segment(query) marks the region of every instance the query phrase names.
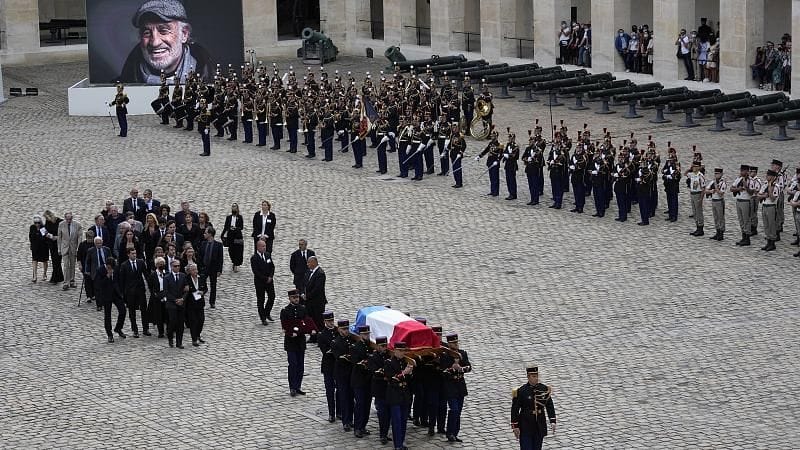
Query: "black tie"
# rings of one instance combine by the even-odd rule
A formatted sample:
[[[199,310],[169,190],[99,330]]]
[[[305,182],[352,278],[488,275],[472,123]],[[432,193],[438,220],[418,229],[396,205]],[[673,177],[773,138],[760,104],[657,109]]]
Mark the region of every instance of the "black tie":
[[[305,261],[306,257],[306,252],[304,251],[303,250],[302,255]]]
[[[102,239],[102,232],[100,227],[95,227],[97,228],[98,236],[99,237]]]
[[[178,280],[177,274],[176,273],[172,274],[174,275],[174,281],[177,282]]]
[[[132,267],[134,272],[136,272],[137,271],[136,262],[134,261],[132,261]]]
[[[134,212],[137,212],[138,208],[138,201],[137,203],[136,199],[132,199],[133,207]]]
[[[260,253],[261,257],[264,262],[266,262],[266,259],[263,253]]]

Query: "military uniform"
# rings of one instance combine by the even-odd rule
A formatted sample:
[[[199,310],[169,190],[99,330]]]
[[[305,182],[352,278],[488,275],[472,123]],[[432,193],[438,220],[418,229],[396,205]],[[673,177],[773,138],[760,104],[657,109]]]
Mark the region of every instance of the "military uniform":
[[[751,194],[749,191],[750,180],[749,182],[749,165],[740,165],[740,176],[735,179],[731,186],[731,190],[736,201],[736,207],[740,230],[742,234],[741,240],[735,243],[738,246],[750,246],[751,221],[750,217],[751,211]]]
[[[341,416],[344,431],[347,432],[351,431],[353,423],[353,397],[351,385],[351,377],[352,369],[351,354],[353,342],[349,332],[349,320],[340,320],[336,323],[340,334],[333,341],[331,345],[331,349],[335,358],[334,373],[337,390],[337,403]]]
[[[440,356],[439,367],[442,372],[442,395],[447,400],[448,409],[446,435],[449,442],[462,442],[458,437],[460,429],[460,420],[465,398],[468,394],[464,374],[471,372],[472,368],[466,351],[457,348],[458,340],[458,334],[448,334],[446,340],[450,351],[444,353]]]
[[[680,187],[680,176],[681,178],[680,168],[674,155],[673,149],[670,149],[671,155],[661,171],[667,203],[668,216],[667,220],[671,222],[677,221],[678,213],[678,198]]]
[[[117,93],[111,103],[111,105],[115,106],[115,112],[120,128],[119,137],[126,137],[128,128],[127,119],[127,105],[129,102],[129,98],[123,91],[123,87],[121,84],[117,86]]]
[[[481,157],[488,155],[486,162],[487,172],[489,173],[490,187],[490,192],[486,195],[495,196],[499,196],[499,168],[502,151],[499,143],[497,139],[497,133],[493,132],[490,136],[490,142],[482,152],[474,158],[477,162]]]
[[[708,183],[706,190],[706,195],[710,196],[712,204],[712,212],[714,220],[716,233],[711,239],[720,241],[723,240],[725,229],[725,200],[724,196],[728,188],[728,184],[722,177],[723,170],[719,168],[714,170],[715,175],[715,179]]]
[[[750,166],[749,179],[749,191],[751,196],[750,203],[750,236],[756,236],[758,227],[758,214],[760,199],[756,194],[760,192],[764,182],[757,177],[758,167]]]
[[[706,185],[706,179],[702,172],[699,171],[700,167],[700,163],[696,161],[692,163],[692,171],[687,174],[687,182],[689,185],[693,214],[696,226],[696,230],[690,234],[693,236],[703,236],[704,219],[703,208],[703,190]]]
[[[405,437],[408,418],[408,410],[411,403],[411,393],[408,384],[408,379],[413,369],[408,367],[408,361],[401,355],[399,356],[398,352],[404,352],[407,347],[405,342],[399,341],[394,344],[395,348],[395,354],[384,363],[384,374],[387,380],[386,403],[390,410],[392,434],[394,448],[398,450],[404,448]]]
[[[526,204],[531,205],[535,205],[539,204],[539,198],[543,193],[544,181],[543,172],[544,164],[543,149],[544,141],[539,136],[529,138],[529,143],[524,152],[522,158],[525,165],[525,171],[528,183],[530,196],[531,200]]]
[[[211,114],[207,110],[204,103],[201,103],[200,111],[198,116],[197,129],[200,135],[203,146],[203,152],[201,156],[210,156],[210,130]]]
[[[388,359],[388,355],[385,350],[387,343],[387,337],[378,336],[375,339],[377,350],[370,355],[367,362],[367,367],[371,374],[371,384],[370,389],[374,400],[378,418],[379,437],[383,445],[388,441],[388,433],[390,418],[390,414],[386,402],[387,380],[384,373],[384,368],[385,364]]]
[[[323,313],[323,321],[325,325],[321,331],[317,334],[317,344],[322,354],[320,370],[323,376],[327,404],[329,416],[328,419],[331,423],[335,421],[336,413],[336,387],[334,375],[334,368],[336,360],[331,348],[332,343],[338,334],[332,323],[335,314],[327,311]]]
[[[455,127],[449,143],[449,157],[451,162],[453,178],[455,183],[452,187],[455,188],[461,188],[463,185],[463,178],[462,167],[464,155],[466,148],[466,142],[463,135]]]
[[[767,251],[772,251],[776,249],[775,244],[779,236],[777,204],[782,194],[783,188],[778,180],[779,174],[772,170],[767,170],[767,181],[763,184],[758,196],[762,203],[762,211],[764,226],[764,234],[768,243],[761,249]]]
[[[512,393],[511,422],[512,428],[518,436],[521,450],[541,450],[544,437],[548,434],[545,413],[555,431],[556,415],[552,398],[552,392],[550,387],[538,382],[538,368],[533,366],[526,369],[529,377],[529,382],[516,389]]]
[[[370,326],[364,325],[358,327],[358,331],[360,340],[356,341],[352,348],[351,355],[352,364],[351,381],[351,387],[353,391],[354,399],[354,419],[353,424],[355,437],[360,438],[370,433],[366,429],[369,417],[371,401],[370,389],[371,387],[371,374],[368,368],[368,359],[371,352],[369,344],[370,330]]]
[[[508,139],[502,158],[504,162],[504,168],[508,193],[509,193],[505,200],[513,200],[517,199],[517,185],[516,174],[518,169],[519,151],[519,147],[515,141],[515,134],[510,133]]]
[[[309,331],[307,327],[311,327],[310,334],[316,334],[316,328],[313,321],[308,314],[305,305],[299,304],[300,294],[298,289],[287,291],[291,302],[281,310],[280,317],[282,328],[284,332],[284,348],[287,353],[288,365],[288,381],[291,396],[305,395],[301,388],[304,370],[304,358],[306,347],[306,339],[305,334]]]

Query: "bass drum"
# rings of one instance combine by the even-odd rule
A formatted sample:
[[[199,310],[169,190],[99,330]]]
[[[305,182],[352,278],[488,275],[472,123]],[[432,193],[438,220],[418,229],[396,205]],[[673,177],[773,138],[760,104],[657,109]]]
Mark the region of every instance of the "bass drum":
[[[472,137],[478,140],[482,140],[487,138],[491,131],[489,122],[480,117],[475,117],[471,123],[469,131]]]

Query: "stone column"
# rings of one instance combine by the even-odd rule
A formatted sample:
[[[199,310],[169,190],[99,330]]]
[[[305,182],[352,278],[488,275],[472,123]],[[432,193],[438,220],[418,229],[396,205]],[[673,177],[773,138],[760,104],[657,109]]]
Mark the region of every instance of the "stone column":
[[[764,43],[764,0],[721,0],[720,9],[720,59],[719,76],[721,86],[728,90],[742,90],[752,87],[757,87],[757,81],[752,79],[750,65],[755,59],[756,47]]]
[[[3,15],[0,19],[0,29],[5,30],[5,40],[3,49],[10,53],[22,53],[38,51],[40,46],[38,0],[5,0]]]
[[[624,62],[614,49],[614,38],[618,29],[630,29],[631,5],[631,0],[595,0],[591,2],[592,46],[592,67],[594,72],[606,72],[625,71]],[[671,0],[656,0],[662,2]]]
[[[463,30],[464,24],[464,0],[431,0],[431,49],[433,54],[445,55],[450,53],[451,49],[458,48],[455,39],[458,37],[451,32],[455,30],[458,31]]]
[[[562,0],[528,0],[533,2],[533,17],[534,61],[543,66],[550,66],[554,64],[559,54],[558,34],[560,30],[560,24],[562,20],[569,22],[570,18],[570,2]],[[592,20],[593,34],[593,43],[597,43],[596,20]]]
[[[244,0],[242,7],[243,11],[244,44],[246,48],[250,48],[255,49],[257,55],[265,55],[270,54],[271,47],[277,42],[277,26],[276,5],[276,1],[250,0]]]
[[[687,77],[687,73],[683,61],[676,57],[677,49],[675,42],[681,29],[686,29],[688,33],[694,28],[695,20],[695,0],[655,0],[653,8],[653,28],[655,36],[653,70],[658,77],[667,80],[681,80]]]
[[[1,103],[5,101],[4,92],[3,80],[2,69],[2,64],[0,61],[0,103]]]
[[[410,25],[414,26],[416,23],[416,5],[414,1],[406,0],[384,0],[384,38],[386,46],[398,46],[402,43],[407,44],[416,44],[416,31],[412,28],[403,28],[403,25]]]
[[[791,32],[792,36],[800,36],[800,0],[792,0],[792,26]],[[792,70],[791,88],[793,97],[800,98],[800,66]],[[797,45],[793,43],[791,56],[793,61],[800,61],[800,41]]]
[[[499,57],[504,56],[516,56],[515,51],[515,47],[516,41],[503,39],[506,36],[515,37],[514,34],[516,26],[516,0],[480,0],[481,36],[481,53],[485,59],[491,59],[495,60]]]

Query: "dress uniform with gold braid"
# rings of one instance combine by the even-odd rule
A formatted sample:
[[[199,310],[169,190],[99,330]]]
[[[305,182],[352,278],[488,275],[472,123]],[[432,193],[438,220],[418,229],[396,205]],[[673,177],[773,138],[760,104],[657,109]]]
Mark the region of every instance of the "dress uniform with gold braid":
[[[520,450],[541,450],[544,437],[548,434],[546,415],[550,422],[553,431],[555,433],[556,415],[552,398],[552,389],[538,381],[538,367],[529,365],[526,369],[529,382],[512,391],[511,424],[520,444]]]
[[[325,311],[322,316],[324,325],[317,337],[317,344],[322,354],[320,370],[323,376],[328,412],[328,421],[331,423],[335,422],[337,410],[336,406],[336,385],[334,375],[334,368],[336,360],[331,347],[334,340],[338,335],[337,330],[333,323],[334,317],[334,313],[329,311]]]
[[[117,93],[114,98],[109,104],[115,106],[115,112],[120,128],[119,137],[126,137],[128,128],[127,119],[127,105],[129,101],[128,95],[123,92],[124,88],[122,84],[117,84]]]

